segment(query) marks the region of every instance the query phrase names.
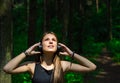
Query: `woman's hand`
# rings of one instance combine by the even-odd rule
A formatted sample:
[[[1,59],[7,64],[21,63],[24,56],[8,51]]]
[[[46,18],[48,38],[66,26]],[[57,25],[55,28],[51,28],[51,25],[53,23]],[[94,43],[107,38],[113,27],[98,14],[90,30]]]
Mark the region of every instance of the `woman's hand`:
[[[64,55],[71,56],[73,52],[65,45],[61,43],[57,43],[62,47],[63,52],[60,52],[61,55]]]
[[[39,43],[37,43],[33,45],[25,51],[26,55],[29,56],[37,54],[38,54],[42,53],[39,51],[35,51],[35,49],[40,45],[40,41]]]

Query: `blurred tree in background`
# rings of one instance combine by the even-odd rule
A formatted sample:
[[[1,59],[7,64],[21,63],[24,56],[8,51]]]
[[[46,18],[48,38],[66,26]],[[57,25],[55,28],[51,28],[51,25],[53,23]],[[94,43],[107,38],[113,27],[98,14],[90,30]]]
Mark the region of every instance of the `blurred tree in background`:
[[[104,70],[100,67],[102,61],[98,62],[98,58],[105,55],[108,58],[112,59],[112,61],[118,64],[120,64],[120,15],[120,1],[118,0],[0,0],[0,19],[1,27],[3,22],[3,18],[7,17],[8,15],[12,17],[12,20],[8,18],[8,19],[12,25],[13,31],[13,39],[11,43],[13,43],[13,53],[12,57],[14,57],[23,51],[36,42],[39,42],[42,35],[45,31],[52,31],[56,33],[59,39],[59,42],[61,42],[65,44],[70,48],[76,52],[86,57],[95,63],[98,67],[96,71],[85,74],[71,73],[67,73],[65,76],[65,83],[98,83],[97,79],[96,78],[99,73],[100,72]],[[31,83],[30,77],[28,73],[26,73],[22,74],[12,75],[12,83]],[[2,45],[3,40],[1,37],[4,35],[1,35],[0,39],[2,41],[0,45]],[[70,58],[66,57],[63,59],[70,60],[72,60]],[[1,32],[5,27],[0,28]],[[10,35],[9,34],[4,32],[4,34]],[[6,54],[1,54],[2,57]],[[6,12],[10,10],[12,10],[10,12]],[[11,6],[11,9],[8,8]],[[100,82],[103,83],[107,83],[105,82]],[[11,29],[10,32],[12,33]],[[8,23],[8,21],[5,22]]]
[[[11,2],[13,1],[10,0],[0,0],[0,60],[1,58],[0,63],[0,83],[11,83],[11,76],[6,74],[2,71],[2,69],[6,62],[7,62],[11,59],[12,55],[13,47],[13,35],[12,37],[13,31],[13,25],[12,18],[12,14],[11,9],[12,11],[12,6]]]

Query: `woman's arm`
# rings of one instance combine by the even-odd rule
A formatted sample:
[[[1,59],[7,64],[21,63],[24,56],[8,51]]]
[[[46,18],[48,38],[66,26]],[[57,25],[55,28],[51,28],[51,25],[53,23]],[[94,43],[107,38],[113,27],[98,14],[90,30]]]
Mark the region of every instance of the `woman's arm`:
[[[79,62],[79,64],[71,63],[72,64],[70,65],[68,70],[73,71],[87,72],[92,71],[96,69],[96,65],[86,58],[76,53],[74,53],[74,57],[73,58]],[[69,62],[65,64],[70,64]]]
[[[24,53],[22,53],[20,54],[11,60],[4,66],[3,70],[7,73],[17,73],[21,72],[28,71],[28,68],[26,64],[26,66],[24,65],[25,66],[20,66],[20,69],[18,66],[20,63],[26,56]],[[17,70],[16,71],[16,69],[17,69]],[[19,71],[18,72],[18,70],[19,70]]]
[[[76,53],[73,53],[69,48],[62,44],[59,44],[63,47],[64,53],[60,53],[63,55],[64,54],[69,56],[74,59],[78,61],[77,62],[80,64],[76,64],[71,62],[66,61],[62,61],[61,63],[63,67],[64,72],[65,71],[69,71],[82,72],[87,72],[92,71],[96,69],[96,65],[86,58]],[[66,53],[67,54],[65,54],[65,53]]]
[[[18,73],[25,72],[30,70],[29,64],[31,63],[29,62],[28,62],[23,65],[19,66],[19,65],[24,58],[25,60],[26,54],[24,52],[20,54],[8,62],[3,68],[3,69],[6,73],[10,73],[10,74],[14,73]],[[35,52],[34,49],[40,44],[38,43],[36,44],[35,44],[28,49],[27,48],[26,52],[28,56],[36,54],[39,54],[41,52]]]

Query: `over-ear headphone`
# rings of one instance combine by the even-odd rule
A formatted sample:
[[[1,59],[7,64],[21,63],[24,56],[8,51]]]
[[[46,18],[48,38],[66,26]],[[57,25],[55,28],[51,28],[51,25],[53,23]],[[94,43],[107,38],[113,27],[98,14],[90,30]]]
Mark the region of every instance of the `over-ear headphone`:
[[[42,45],[39,45],[38,47],[38,51],[42,52]]]
[[[62,48],[59,44],[57,47],[57,52],[63,51],[62,50]],[[42,45],[39,45],[38,47],[38,51],[42,52],[42,47],[43,49]]]

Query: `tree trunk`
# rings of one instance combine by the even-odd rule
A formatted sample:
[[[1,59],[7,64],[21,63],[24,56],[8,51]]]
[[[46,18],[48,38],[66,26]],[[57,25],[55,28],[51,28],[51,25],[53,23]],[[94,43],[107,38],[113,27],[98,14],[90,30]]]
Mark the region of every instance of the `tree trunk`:
[[[98,14],[99,8],[99,0],[96,0],[96,10]]]
[[[64,6],[63,8],[63,3],[67,1],[60,0],[56,0],[56,17],[59,18],[57,19],[61,21],[63,16],[63,10]]]
[[[64,7],[63,12],[63,18],[64,24],[63,22],[64,27],[63,32],[64,36],[63,34],[63,40],[62,38],[63,42],[68,41],[66,40],[68,35],[68,30],[69,18],[69,5],[68,0],[65,0],[63,3],[63,9]]]
[[[29,22],[28,35],[28,46],[30,46],[34,44],[35,42],[35,37],[36,23],[36,0],[30,0],[29,3]]]
[[[56,0],[56,15],[57,19],[60,23],[61,24],[64,26],[62,28],[64,29],[60,29],[63,31],[60,33],[64,34],[62,36],[62,42],[65,42],[67,38],[67,34],[68,22],[68,14],[69,10],[68,6],[69,6],[68,0],[63,1],[65,0]]]
[[[73,19],[72,21],[73,17],[73,4],[72,0],[69,0],[69,21],[68,28],[69,26],[68,31],[68,41],[69,39],[68,46],[71,47],[72,47],[73,43],[72,44],[73,40],[72,42],[73,37],[72,35],[73,27]]]
[[[84,12],[84,8],[83,1],[81,0],[79,0],[78,4],[79,2],[79,13],[81,20],[80,21],[80,25],[79,34],[80,32],[79,37],[79,41],[78,39],[80,46],[79,50],[81,54],[82,52],[83,54],[83,48],[82,50],[83,45],[84,31],[84,27],[85,19]]]
[[[4,15],[8,10],[10,5],[11,5],[12,0],[0,0],[0,16]]]
[[[44,23],[43,32],[48,31],[50,27],[50,18],[49,5],[49,1],[48,0],[44,0]]]
[[[11,8],[10,6],[8,10],[10,10],[6,12],[7,14],[3,16],[0,17],[0,60],[1,58],[0,63],[0,83],[11,83],[11,75],[9,75],[3,72],[3,70],[2,70],[4,65],[10,60],[12,56],[11,57],[12,53],[12,35],[13,37],[12,32],[12,24],[11,11],[10,12]]]
[[[108,41],[111,40],[112,40],[112,23],[111,10],[111,0],[107,0],[107,4],[106,2],[107,6],[107,20],[108,32]]]

